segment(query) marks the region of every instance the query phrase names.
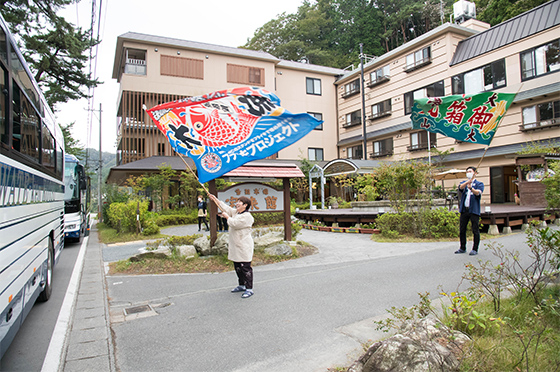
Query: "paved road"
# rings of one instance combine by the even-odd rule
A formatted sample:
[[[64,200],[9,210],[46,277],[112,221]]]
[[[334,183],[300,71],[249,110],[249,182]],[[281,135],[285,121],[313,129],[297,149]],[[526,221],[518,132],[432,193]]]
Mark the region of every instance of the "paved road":
[[[0,371],[40,371],[47,351],[53,330],[57,321],[59,313],[80,248],[80,244],[70,242],[65,245],[59,260],[54,270],[53,277],[53,291],[50,299],[46,302],[37,302],[32,309],[11,344],[10,347],[0,361]]]
[[[236,284],[235,273],[134,276],[107,276],[108,292],[117,368],[124,371],[325,371],[328,367],[348,365],[361,354],[363,342],[383,336],[374,330],[373,319],[386,316],[386,308],[412,305],[418,302],[418,292],[431,292],[437,298],[439,284],[447,291],[457,290],[466,262],[492,258],[483,248],[479,256],[454,255],[458,242],[398,244],[372,242],[367,235],[329,233],[304,230],[299,238],[320,248],[319,254],[296,260],[255,268],[255,296],[245,300],[229,292]],[[526,254],[523,234],[519,233],[493,239],[507,247],[519,249]],[[149,304],[154,310],[124,317],[122,310]]]

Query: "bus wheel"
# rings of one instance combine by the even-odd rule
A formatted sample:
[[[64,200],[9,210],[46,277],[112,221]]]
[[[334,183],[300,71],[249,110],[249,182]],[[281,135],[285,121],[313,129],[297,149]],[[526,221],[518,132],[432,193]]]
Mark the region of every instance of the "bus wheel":
[[[38,300],[42,302],[48,301],[51,295],[52,289],[52,279],[54,260],[54,250],[52,241],[49,237],[48,252],[47,267],[47,271],[45,281],[45,285],[43,291],[39,294]]]

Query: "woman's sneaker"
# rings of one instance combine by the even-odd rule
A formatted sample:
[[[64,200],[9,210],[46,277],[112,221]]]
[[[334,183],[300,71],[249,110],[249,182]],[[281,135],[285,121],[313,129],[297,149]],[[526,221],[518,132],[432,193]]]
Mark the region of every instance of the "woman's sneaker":
[[[238,286],[231,290],[232,293],[242,292],[246,291],[246,288],[247,287],[239,285],[241,286]]]

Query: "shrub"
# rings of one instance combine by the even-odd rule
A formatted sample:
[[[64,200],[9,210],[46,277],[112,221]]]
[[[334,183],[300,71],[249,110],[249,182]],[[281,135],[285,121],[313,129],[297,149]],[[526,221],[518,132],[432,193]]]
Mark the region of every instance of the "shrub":
[[[118,233],[135,232],[137,227],[137,210],[138,208],[140,213],[139,220],[142,227],[145,223],[145,221],[149,202],[145,201],[132,200],[125,203],[113,203],[109,206],[108,217],[110,226],[116,229]]]
[[[274,225],[283,224],[283,212],[273,212],[269,213],[253,213],[252,215],[254,219],[253,227]]]
[[[376,219],[376,223],[383,236],[391,238],[395,238],[401,235],[411,235],[418,238],[454,238],[458,237],[459,231],[459,216],[456,212],[450,211],[444,208],[439,208],[435,209],[423,209],[418,212],[387,213],[380,216]]]

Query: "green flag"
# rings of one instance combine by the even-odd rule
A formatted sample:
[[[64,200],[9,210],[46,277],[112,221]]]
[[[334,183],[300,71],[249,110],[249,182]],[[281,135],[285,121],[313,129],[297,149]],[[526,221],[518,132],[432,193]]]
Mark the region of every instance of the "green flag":
[[[453,95],[444,97],[424,98],[414,100],[411,117],[413,129],[423,129],[462,141],[489,145],[497,129],[498,125],[513,101],[516,94],[489,92],[484,92],[479,94],[469,95]]]

